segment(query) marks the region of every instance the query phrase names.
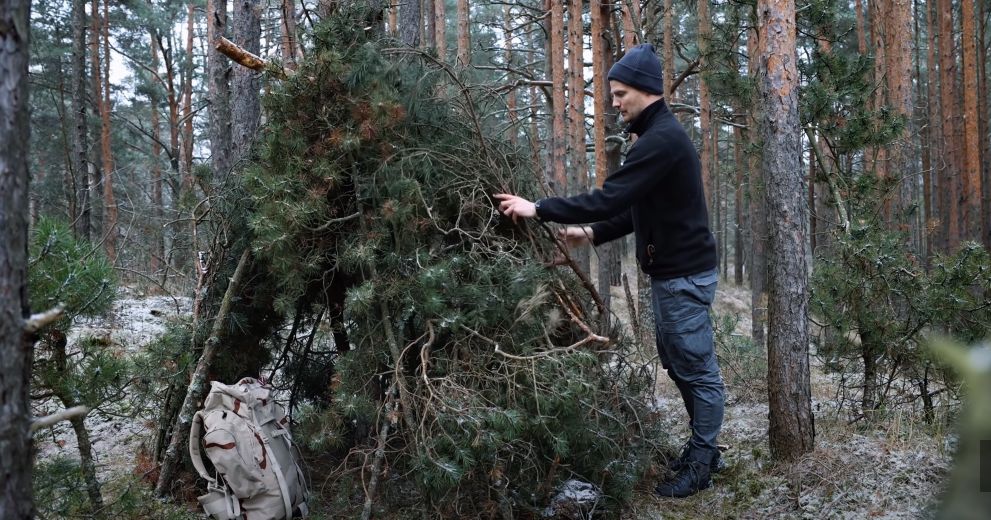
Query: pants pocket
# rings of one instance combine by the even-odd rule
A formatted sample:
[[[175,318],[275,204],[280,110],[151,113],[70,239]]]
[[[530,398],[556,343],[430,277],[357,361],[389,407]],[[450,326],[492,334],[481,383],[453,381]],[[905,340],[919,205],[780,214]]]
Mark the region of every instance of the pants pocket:
[[[661,325],[662,342],[668,362],[670,370],[676,378],[686,381],[693,381],[705,376],[713,371],[717,371],[713,343],[713,333],[707,309],[703,309],[691,316],[676,322],[668,322]]]

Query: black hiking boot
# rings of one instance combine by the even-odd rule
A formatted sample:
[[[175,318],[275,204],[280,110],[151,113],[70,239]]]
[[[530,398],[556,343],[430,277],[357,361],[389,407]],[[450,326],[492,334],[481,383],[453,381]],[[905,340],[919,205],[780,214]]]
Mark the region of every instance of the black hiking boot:
[[[690,460],[684,464],[677,474],[670,480],[655,487],[655,492],[662,497],[669,497],[684,498],[695,494],[711,486],[711,482],[709,466],[701,462]]]
[[[674,473],[678,473],[687,464],[689,457],[690,446],[687,442],[683,447],[680,456],[672,461],[668,467]],[[726,467],[726,463],[721,458],[720,451],[716,450],[711,462],[709,470],[711,474],[716,474],[720,472]]]

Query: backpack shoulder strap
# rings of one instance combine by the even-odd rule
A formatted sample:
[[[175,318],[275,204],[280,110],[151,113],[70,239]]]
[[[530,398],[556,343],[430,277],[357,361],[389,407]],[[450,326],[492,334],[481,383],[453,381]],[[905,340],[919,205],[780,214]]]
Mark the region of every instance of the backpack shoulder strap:
[[[202,411],[198,411],[193,417],[189,437],[189,453],[194,467],[202,478],[215,485],[217,484],[217,480],[209,475],[203,462],[201,447],[201,440],[203,425],[203,420]]]

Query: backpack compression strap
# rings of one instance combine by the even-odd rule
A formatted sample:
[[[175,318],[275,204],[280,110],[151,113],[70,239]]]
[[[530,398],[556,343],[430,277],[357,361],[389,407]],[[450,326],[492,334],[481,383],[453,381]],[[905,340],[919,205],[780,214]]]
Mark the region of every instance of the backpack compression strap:
[[[203,462],[200,444],[202,434],[203,422],[202,411],[198,411],[193,417],[189,438],[189,453],[194,467],[202,478],[203,478],[213,485],[217,485],[217,480],[209,475]]]

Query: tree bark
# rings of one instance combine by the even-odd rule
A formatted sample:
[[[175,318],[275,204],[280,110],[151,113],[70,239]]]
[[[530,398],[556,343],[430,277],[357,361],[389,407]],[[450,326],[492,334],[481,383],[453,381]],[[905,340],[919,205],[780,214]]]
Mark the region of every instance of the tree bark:
[[[30,27],[29,15],[31,4],[30,0],[0,0],[0,121],[0,476],[0,509],[5,519],[22,520],[33,518],[32,475],[29,387],[31,376],[33,336],[25,333],[25,320],[30,315],[27,281],[28,207],[29,181],[28,161],[30,140],[28,74]]]
[[[505,40],[505,45],[504,60],[507,71],[506,82],[512,84],[516,76],[513,72],[513,29],[514,21],[510,5],[506,4],[503,9],[503,17]],[[511,88],[507,93],[506,101],[508,118],[510,122],[508,138],[510,143],[514,145],[518,144],[518,118],[516,113],[517,109],[517,92],[516,88]],[[437,29],[439,38],[441,30]]]
[[[236,164],[249,158],[251,146],[255,140],[260,122],[260,89],[259,74],[254,70],[237,65],[233,70],[231,109],[234,152],[232,163]],[[242,49],[255,55],[260,54],[261,21],[260,12],[261,7],[258,0],[236,0],[233,16],[233,34],[235,41]]]
[[[594,109],[593,114],[595,183],[596,187],[601,188],[607,176],[606,151],[606,115],[609,109],[607,74],[607,47],[609,43],[604,35],[607,12],[602,0],[590,0],[592,57],[593,69],[592,77],[594,98],[593,103]]]
[[[759,93],[763,110],[760,119],[760,131],[763,143],[761,165],[766,177],[766,201],[768,212],[768,352],[769,438],[772,456],[780,460],[792,460],[813,449],[814,435],[809,372],[809,342],[807,322],[808,272],[806,260],[808,243],[804,236],[805,223],[802,173],[800,167],[801,148],[798,103],[798,81],[794,0],[758,0],[759,54]]]
[[[764,194],[765,190],[763,171],[758,162],[760,158],[755,154],[750,154],[748,169],[749,176],[748,180],[750,211],[751,236],[750,261],[751,268],[750,273],[752,325],[751,336],[755,346],[763,351],[765,344],[765,330],[767,299],[766,287],[767,267],[766,247],[767,241],[767,228],[766,207]],[[748,37],[748,72],[756,80],[760,61],[757,47],[758,35],[756,30],[751,30]],[[760,138],[757,131],[757,114],[751,109],[748,123],[750,144],[759,144]],[[759,101],[755,99],[751,106],[756,107],[760,106]]]
[[[437,55],[441,61],[446,61],[447,48],[446,43],[446,0],[427,0],[434,2],[435,29],[435,33],[434,37],[436,46]],[[508,3],[505,9],[509,9]]]
[[[569,0],[568,11],[568,61],[569,65],[568,78],[568,91],[570,142],[570,170],[571,186],[567,193],[584,193],[588,186],[588,176],[586,151],[585,110],[584,49],[584,37],[582,16],[583,6],[582,0]],[[583,248],[575,252],[575,262],[583,272],[589,273],[590,267],[589,249]]]
[[[227,0],[208,0],[207,7],[208,43],[207,47],[208,91],[210,106],[209,114],[211,162],[214,175],[219,177],[230,171],[232,164],[232,148],[229,76],[232,72],[227,58],[216,49],[215,43],[221,36],[225,36],[227,25]]]
[[[664,0],[664,9],[663,54],[663,90],[670,104],[675,101],[675,94],[672,87],[674,79],[674,34],[673,11],[672,0]]]
[[[988,6],[986,3],[981,3],[979,16],[980,24],[978,31],[978,48],[981,52],[977,62],[978,66],[979,98],[978,133],[981,137],[981,176],[982,200],[981,205],[982,241],[986,250],[991,251],[991,135],[989,135],[989,111],[987,69],[988,56],[986,50]]]
[[[912,63],[912,9],[911,0],[888,0],[887,19],[885,26],[885,43],[887,94],[887,104],[898,114],[905,118],[905,128],[900,135],[895,138],[888,150],[888,173],[901,176],[896,197],[896,221],[908,226],[914,237],[917,231],[912,221],[907,219],[907,213],[915,201],[917,180],[912,141],[914,134],[912,121],[914,103],[913,94]]]
[[[744,282],[744,230],[747,225],[744,208],[744,191],[746,187],[744,173],[746,169],[745,140],[742,127],[733,126],[736,181],[734,192],[735,225],[734,230],[734,282],[736,286],[742,287]]]
[[[287,70],[295,70],[297,66],[298,56],[297,52],[298,46],[296,35],[296,25],[295,4],[295,0],[282,0],[281,5],[280,27],[281,39],[280,51],[283,59],[283,67]]]
[[[103,169],[103,188],[104,210],[103,242],[105,251],[110,262],[115,263],[117,254],[117,225],[118,213],[113,190],[114,161],[111,140],[111,127],[110,118],[111,108],[110,85],[109,78],[111,58],[109,40],[109,0],[104,0],[102,21],[101,25],[104,49],[102,83],[102,98],[100,103],[101,123],[101,150]]]
[[[152,192],[151,197],[153,218],[148,230],[152,241],[150,255],[149,270],[153,277],[162,267],[161,261],[165,258],[164,245],[164,236],[162,230],[163,220],[163,187],[162,170],[160,161],[162,149],[160,142],[160,118],[158,109],[159,103],[157,89],[151,89],[149,96],[152,138],[151,169]],[[153,28],[150,32],[151,39],[152,69],[156,75],[159,71],[159,55],[158,38],[156,32]]]
[[[405,44],[411,47],[416,47],[420,44],[422,28],[423,26],[420,5],[420,0],[398,0],[398,9],[399,39]]]
[[[459,65],[465,67],[470,66],[470,34],[469,32],[470,18],[469,0],[457,0],[457,60]]]
[[[978,122],[980,115],[978,103],[978,53],[976,45],[976,36],[974,0],[961,0],[963,92],[963,165],[961,179],[962,184],[961,219],[962,224],[961,236],[969,240],[982,240],[981,208],[982,191],[981,186],[981,139],[978,129]]]
[[[960,241],[959,217],[960,213],[960,191],[956,158],[960,151],[955,140],[955,132],[956,106],[958,99],[955,86],[956,76],[956,57],[954,52],[953,35],[952,4],[951,0],[938,0],[936,10],[938,27],[939,43],[940,95],[940,119],[942,123],[942,151],[941,156],[945,162],[940,165],[940,178],[942,186],[940,188],[942,217],[945,221],[944,232],[947,238],[946,247],[948,251],[956,250]]]
[[[918,20],[920,10],[925,20],[925,30],[927,38],[927,48],[925,81],[925,96],[924,111],[918,118],[921,127],[925,128],[920,137],[921,141],[921,157],[923,181],[923,212],[922,219],[923,231],[922,235],[924,258],[924,263],[927,267],[933,254],[933,246],[938,237],[938,233],[935,228],[935,205],[933,201],[933,148],[939,122],[935,115],[935,76],[934,71],[936,64],[934,59],[935,49],[931,20],[932,20],[930,5],[926,0],[919,0],[916,4],[916,20]],[[921,72],[921,66],[917,66],[920,89],[921,94],[923,78]],[[921,52],[918,52],[917,63],[922,63]],[[917,51],[921,49],[921,45],[917,45]],[[920,32],[916,31],[917,37]]]
[[[250,248],[247,248],[242,254],[227,288],[219,310],[215,318],[212,330],[190,380],[179,415],[172,429],[171,439],[161,466],[159,477],[155,490],[156,496],[165,496],[170,490],[177,469],[181,461],[181,454],[188,438],[191,422],[197,407],[207,391],[207,376],[218,351],[220,342],[228,317],[234,296],[240,289],[242,281],[250,263]]]
[[[713,195],[713,159],[714,155],[712,129],[711,107],[708,82],[703,74],[699,74],[699,99],[700,111],[699,122],[701,138],[701,173],[704,196],[707,202],[707,207],[718,212],[715,206],[716,201]],[[699,29],[698,42],[700,65],[700,70],[705,71],[708,66],[707,59],[708,47],[711,36],[711,21],[709,17],[709,0],[699,0],[698,5],[698,13]],[[710,215],[710,226],[714,218]],[[712,216],[713,211],[709,211]]]
[[[547,55],[548,64],[551,74],[551,113],[552,157],[551,161],[553,171],[552,188],[556,195],[565,196],[569,194],[566,173],[566,162],[567,130],[565,122],[565,117],[567,112],[566,97],[566,87],[564,67],[565,60],[564,47],[564,25],[563,0],[548,0],[550,9],[549,32],[549,51]]]
[[[73,140],[73,152],[71,164],[73,188],[69,202],[69,218],[74,224],[74,230],[76,237],[82,240],[90,240],[90,230],[89,167],[87,156],[89,147],[87,107],[86,96],[87,92],[86,81],[87,77],[86,62],[86,17],[85,10],[86,0],[73,0],[72,106],[74,127]]]

